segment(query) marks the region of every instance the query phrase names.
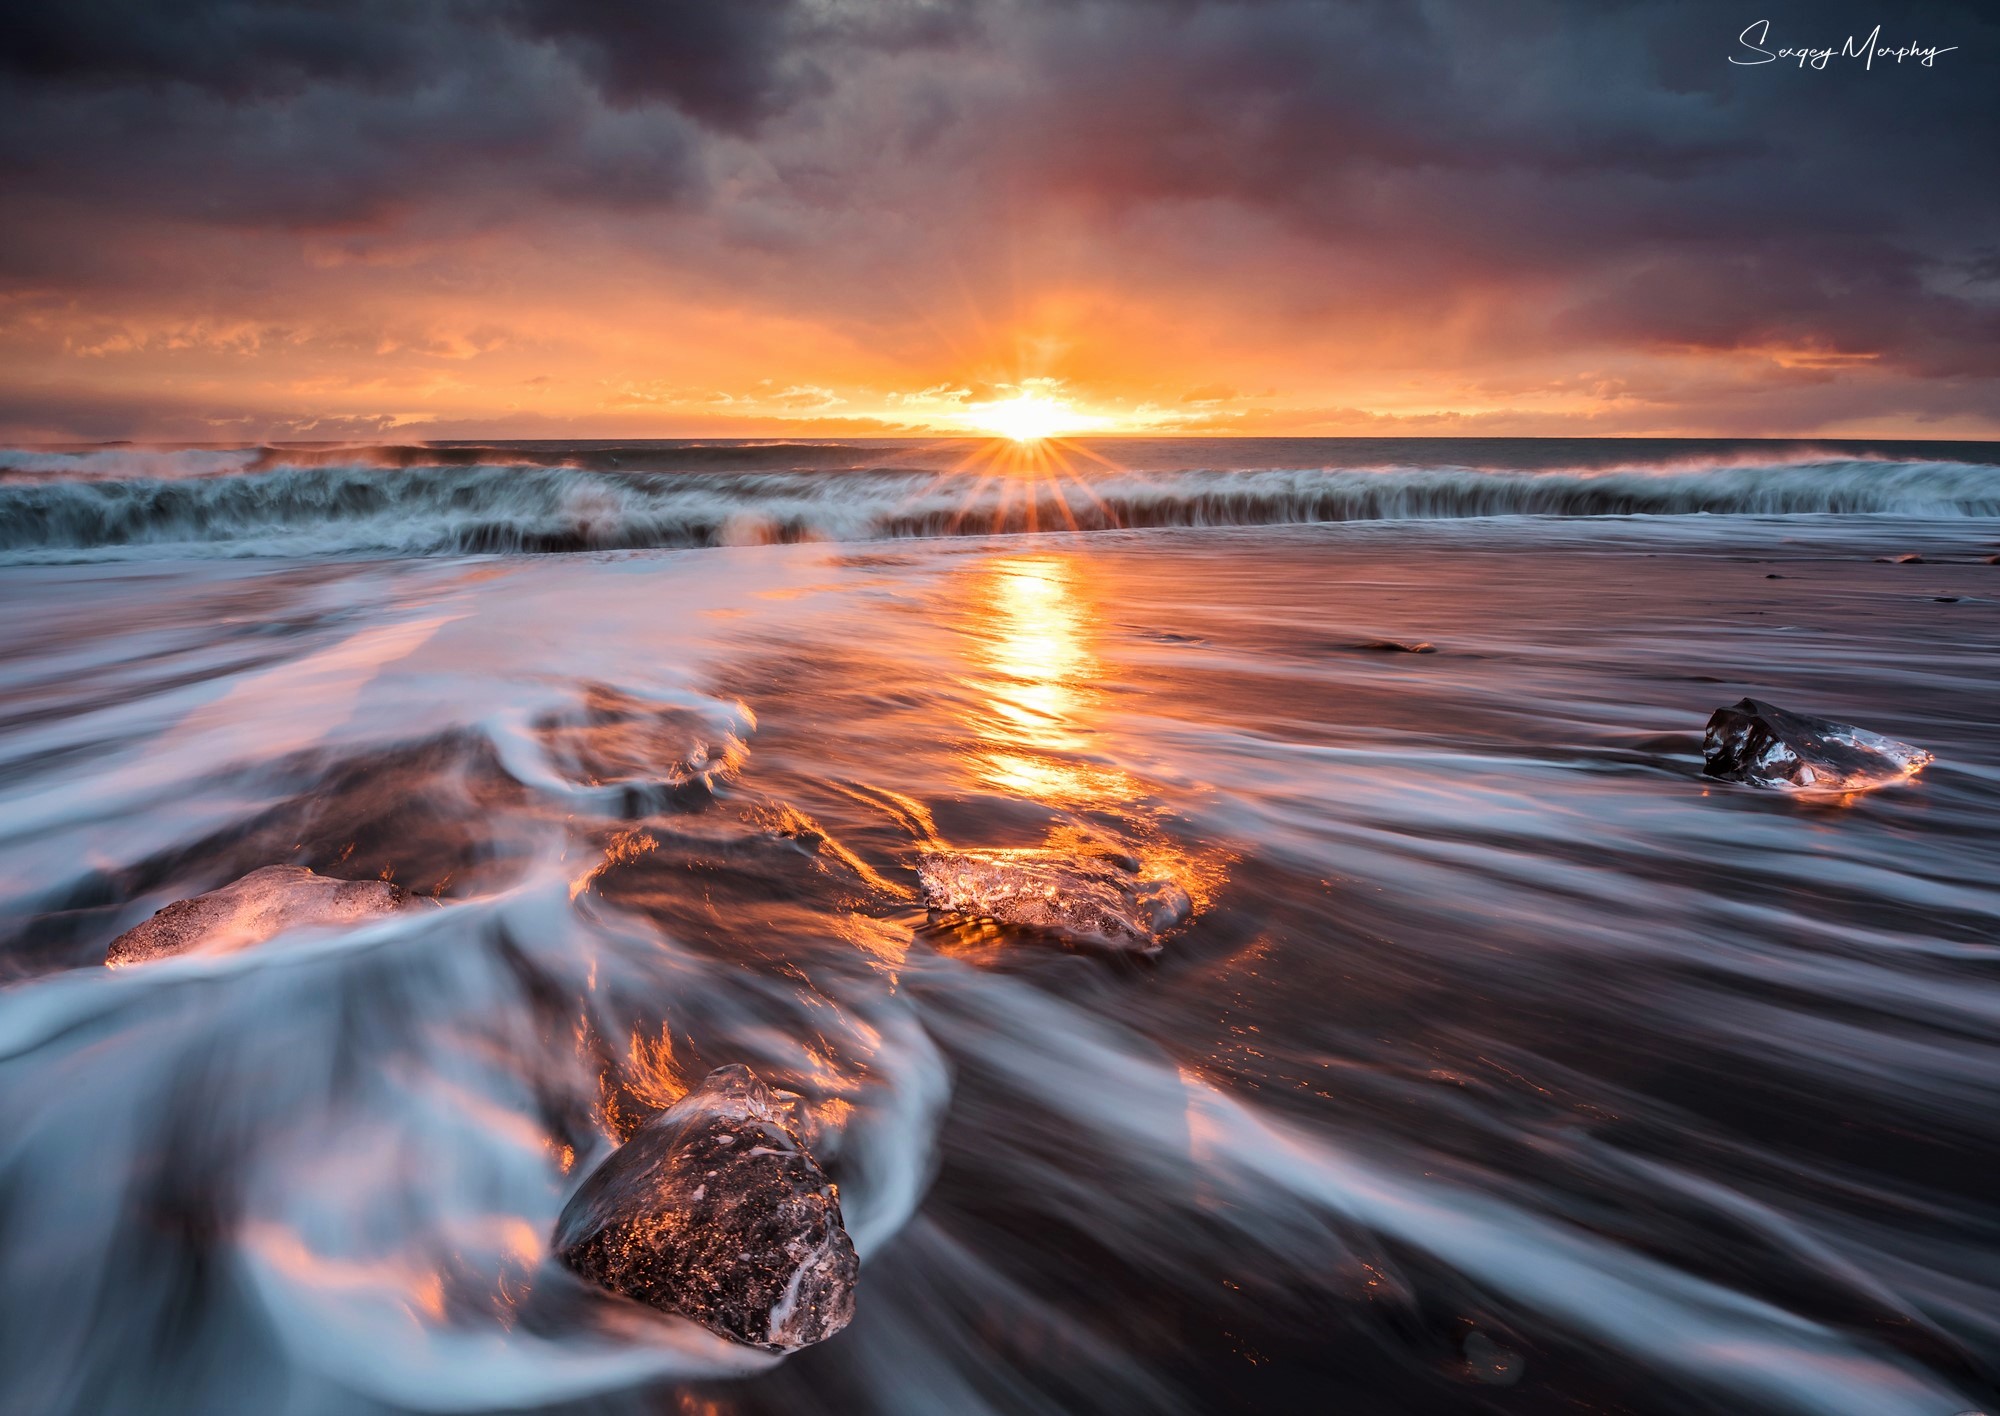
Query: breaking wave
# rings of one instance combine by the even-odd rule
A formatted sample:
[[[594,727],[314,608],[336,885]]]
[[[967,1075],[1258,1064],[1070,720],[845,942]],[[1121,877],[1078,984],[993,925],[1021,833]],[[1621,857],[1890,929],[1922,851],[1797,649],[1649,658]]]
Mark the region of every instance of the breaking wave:
[[[0,561],[176,556],[434,555],[567,552],[1165,527],[1247,526],[1508,516],[1620,516],[1862,514],[1940,518],[2000,517],[2000,465],[1859,457],[1729,463],[1697,462],[1539,470],[1438,466],[1105,470],[1030,477],[880,464],[892,450],[825,443],[630,449],[373,448],[152,451],[130,449],[0,454]]]

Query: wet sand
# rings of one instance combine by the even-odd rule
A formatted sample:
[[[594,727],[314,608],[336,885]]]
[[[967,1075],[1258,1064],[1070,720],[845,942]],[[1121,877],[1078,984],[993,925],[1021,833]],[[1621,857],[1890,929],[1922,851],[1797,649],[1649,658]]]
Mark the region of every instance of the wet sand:
[[[8,567],[0,671],[0,1396],[31,1411],[812,1411],[1953,1412],[2000,1401],[1996,950],[2000,932],[2000,569],[1991,521],[1734,516],[1217,529],[501,559]],[[555,1214],[618,1127],[710,1068],[739,1060],[810,1098],[863,1267],[853,1326],[783,1363],[577,1285],[546,1253]],[[1153,954],[927,911],[917,870],[925,850],[1115,849],[1187,891],[1193,914]],[[106,971],[106,943],[161,905],[274,863],[397,882],[448,907]],[[1808,802],[1705,780],[1699,735],[1710,710],[1747,694],[1891,734],[1938,754],[1913,784]]]

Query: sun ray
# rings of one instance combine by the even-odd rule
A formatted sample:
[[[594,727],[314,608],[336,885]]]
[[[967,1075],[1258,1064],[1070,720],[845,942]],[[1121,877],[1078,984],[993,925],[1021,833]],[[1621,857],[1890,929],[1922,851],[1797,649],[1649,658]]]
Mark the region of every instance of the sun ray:
[[[1096,526],[1120,527],[1125,521],[1092,485],[1092,466],[1114,472],[1127,470],[1121,463],[1070,437],[1017,438],[973,435],[932,440],[906,449],[898,459],[921,460],[943,451],[949,455],[944,467],[906,491],[895,503],[894,512],[909,510],[945,486],[955,484],[962,489],[937,529],[949,533],[1006,534],[1017,496],[1021,501],[1017,528],[1031,533],[1047,529],[1080,532],[1089,528],[1079,511],[1086,506],[1096,512]]]
[[[1102,419],[1081,412],[1067,402],[1043,391],[1037,381],[1030,381],[1030,385],[1011,397],[968,405],[963,418],[971,428],[1023,444],[1037,443],[1050,438],[1082,431],[1102,424]]]

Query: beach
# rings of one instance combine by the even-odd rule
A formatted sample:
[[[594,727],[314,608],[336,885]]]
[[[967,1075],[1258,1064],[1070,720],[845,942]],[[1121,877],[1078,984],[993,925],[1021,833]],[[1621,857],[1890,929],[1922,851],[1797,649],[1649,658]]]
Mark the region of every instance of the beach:
[[[2000,1402],[2000,1221],[1991,1202],[2000,1076],[2000,446],[1178,441],[1020,453],[879,443],[41,451],[0,461],[0,1148],[0,1404],[17,1411],[1163,1412],[1778,1412],[1942,1416]],[[578,1285],[548,1251],[564,1199],[616,1143],[617,1123],[734,1062],[803,1096],[862,1267],[849,1329],[783,1360]],[[437,906],[107,970],[108,943],[163,906],[277,863],[400,886]],[[1878,791],[1800,797],[1705,777],[1701,734],[1712,711],[1747,696],[1884,733],[1936,754],[1919,776]],[[1141,939],[931,908],[923,863],[966,851],[1125,862],[1177,902]]]

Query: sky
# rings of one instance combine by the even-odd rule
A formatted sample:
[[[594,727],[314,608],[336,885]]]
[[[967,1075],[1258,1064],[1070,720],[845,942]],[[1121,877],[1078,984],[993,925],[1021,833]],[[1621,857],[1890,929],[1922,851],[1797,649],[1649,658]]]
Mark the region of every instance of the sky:
[[[1031,414],[1066,433],[2000,437],[2000,10],[1988,4],[1337,3],[1328,0],[42,0],[0,8],[0,438],[26,441],[811,436],[951,432]],[[1786,48],[1864,46],[1879,23],[1874,58],[1753,61]]]

